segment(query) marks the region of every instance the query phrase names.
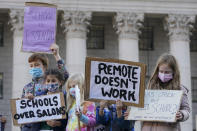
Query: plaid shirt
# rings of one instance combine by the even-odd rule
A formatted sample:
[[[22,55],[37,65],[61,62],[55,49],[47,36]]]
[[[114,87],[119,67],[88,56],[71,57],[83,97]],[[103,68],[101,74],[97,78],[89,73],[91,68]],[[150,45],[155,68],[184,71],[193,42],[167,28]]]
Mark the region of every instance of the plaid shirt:
[[[39,77],[41,78],[32,79],[32,81],[26,85],[25,86],[23,89],[22,96],[23,99],[27,93],[30,93],[34,95],[34,96],[38,96],[43,95],[47,93],[47,89],[45,87],[43,83],[44,83],[44,79],[43,77]],[[69,74],[66,69],[65,66],[64,62],[61,58],[61,60],[57,61],[57,66],[59,70],[63,73],[64,73],[65,82],[68,79],[69,75]]]

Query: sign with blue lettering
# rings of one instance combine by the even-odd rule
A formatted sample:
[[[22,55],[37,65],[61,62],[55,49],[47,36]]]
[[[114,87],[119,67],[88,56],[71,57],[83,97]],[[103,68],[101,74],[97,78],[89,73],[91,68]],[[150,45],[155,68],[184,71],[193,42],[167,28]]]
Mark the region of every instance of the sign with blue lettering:
[[[129,120],[133,120],[150,121],[171,122],[175,122],[176,120],[176,114],[180,107],[181,100],[183,92],[180,90],[145,90],[145,95],[144,108],[130,107],[129,115],[128,118],[125,119]]]
[[[145,87],[144,89],[145,79],[146,69],[146,65],[141,63],[128,61],[112,59],[107,59],[97,58],[87,57],[86,60],[86,84],[85,99],[94,101],[107,100],[111,102],[111,103],[115,103],[116,100],[120,100],[126,104],[127,105],[131,105],[141,107],[145,106],[144,105],[144,93]]]
[[[12,116],[14,125],[16,125],[30,123],[45,121],[49,120],[62,119],[66,117],[66,111],[64,98],[63,93],[57,93],[55,94],[45,95],[36,97],[33,99],[11,99],[11,104]]]

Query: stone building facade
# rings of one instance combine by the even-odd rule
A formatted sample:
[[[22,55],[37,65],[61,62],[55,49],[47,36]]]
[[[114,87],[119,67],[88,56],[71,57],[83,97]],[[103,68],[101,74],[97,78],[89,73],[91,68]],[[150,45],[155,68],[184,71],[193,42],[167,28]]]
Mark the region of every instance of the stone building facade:
[[[197,0],[71,0],[44,0],[41,1],[58,5],[57,33],[56,42],[60,47],[60,52],[70,73],[80,72],[84,72],[85,58],[87,56],[122,59],[126,60],[143,62],[148,65],[147,74],[147,79],[149,78],[153,70],[157,60],[160,55],[166,52],[170,52],[177,58],[181,72],[181,83],[187,87],[190,91],[189,98],[192,111],[190,119],[182,124],[182,131],[191,131],[196,129],[195,124],[195,116],[197,113],[196,109],[197,105],[196,101],[197,95],[197,45],[197,27],[196,17],[197,13]],[[21,0],[0,0],[0,26],[2,25],[0,32],[0,98],[0,114],[4,115],[8,118],[8,122],[6,126],[6,131],[15,131],[20,129],[14,126],[11,121],[10,104],[8,99],[20,97],[23,86],[30,80],[29,69],[27,59],[31,53],[21,52],[21,48],[23,35],[23,31],[24,3],[27,1]],[[55,61],[53,57],[49,55],[51,59],[51,66],[55,66]],[[136,130],[140,130],[139,124],[136,125]]]

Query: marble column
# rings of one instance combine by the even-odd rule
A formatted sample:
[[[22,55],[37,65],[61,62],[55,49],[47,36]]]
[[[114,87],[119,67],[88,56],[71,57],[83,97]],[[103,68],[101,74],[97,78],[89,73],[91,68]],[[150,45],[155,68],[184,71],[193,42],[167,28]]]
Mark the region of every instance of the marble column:
[[[66,33],[65,38],[66,36],[66,63],[68,70],[71,74],[76,73],[82,72],[83,74],[85,71],[85,59],[87,52],[86,46],[87,28],[88,24],[89,26],[89,22],[91,19],[91,12],[75,11],[64,11],[64,13],[62,16],[62,21],[61,25],[65,28],[64,31]]]
[[[166,17],[165,22],[166,20],[165,29],[169,31],[168,32],[170,45],[170,51],[176,58],[178,62],[180,70],[181,80],[181,84],[185,86],[189,89],[189,101],[191,109],[190,118],[186,122],[182,123],[182,130],[185,131],[192,131],[192,110],[191,87],[191,75],[190,56],[190,38],[191,30],[193,27],[192,25],[195,21],[195,16],[193,15],[172,14],[170,14]]]
[[[116,16],[115,15],[115,20],[114,27],[116,30],[117,35],[118,33],[119,47],[119,58],[122,59],[132,61],[139,61],[139,47],[138,45],[140,29],[142,27],[142,23],[141,23],[144,19],[144,14],[137,13],[123,12],[118,12]]]
[[[144,20],[144,14],[139,13],[123,12],[118,12],[115,17],[114,27],[116,30],[117,35],[118,33],[119,47],[119,59],[138,62],[139,60],[139,47],[138,42],[139,44],[139,38],[140,28],[143,26],[141,22]],[[141,131],[141,122],[139,121],[138,120],[135,124],[135,131]]]
[[[22,46],[23,32],[23,23],[24,12],[23,10],[15,9],[11,9],[9,14],[10,18],[9,23],[12,27],[11,29],[13,32],[13,69],[12,88],[12,94],[11,98],[21,98],[23,88],[29,81],[30,83],[31,78],[28,72],[29,72],[28,58],[30,54],[31,53],[25,53],[21,51]],[[13,125],[12,130],[17,131],[21,130],[20,129],[19,127],[14,127]]]

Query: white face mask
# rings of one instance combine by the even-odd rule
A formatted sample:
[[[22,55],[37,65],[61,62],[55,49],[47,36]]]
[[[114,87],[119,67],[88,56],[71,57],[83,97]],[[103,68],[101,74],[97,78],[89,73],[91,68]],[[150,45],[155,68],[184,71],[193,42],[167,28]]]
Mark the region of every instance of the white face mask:
[[[171,73],[168,74],[162,73],[159,72],[158,76],[160,80],[164,83],[165,83],[173,79],[173,74]]]
[[[70,88],[69,90],[71,97],[72,95],[75,99],[75,88]]]

